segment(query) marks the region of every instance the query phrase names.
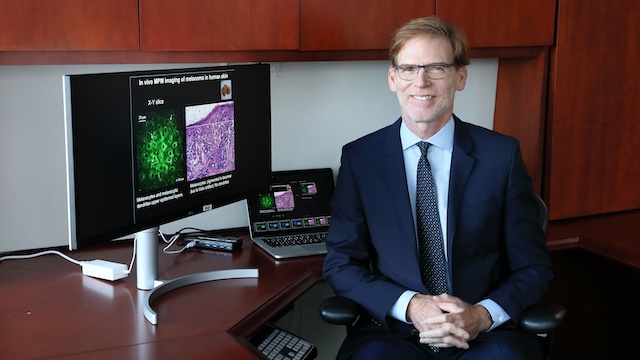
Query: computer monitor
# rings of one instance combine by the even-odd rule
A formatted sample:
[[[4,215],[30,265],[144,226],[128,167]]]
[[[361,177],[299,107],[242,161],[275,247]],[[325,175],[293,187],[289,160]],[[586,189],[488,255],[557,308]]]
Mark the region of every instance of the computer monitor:
[[[271,132],[270,73],[268,64],[249,64],[182,69],[137,71],[112,73],[69,75],[63,76],[66,132],[69,238],[69,247],[73,250],[111,241],[116,238],[135,233],[148,234],[157,247],[157,227],[165,223],[199,213],[246,198],[250,194],[268,185],[271,168]],[[138,271],[143,260],[138,246]],[[147,256],[157,257],[152,248]]]

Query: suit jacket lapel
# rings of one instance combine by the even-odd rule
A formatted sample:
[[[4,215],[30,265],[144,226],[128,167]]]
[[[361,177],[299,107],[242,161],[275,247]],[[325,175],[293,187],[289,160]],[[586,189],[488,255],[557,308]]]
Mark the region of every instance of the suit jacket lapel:
[[[392,194],[398,216],[401,222],[401,230],[405,235],[401,238],[410,240],[413,244],[417,244],[413,220],[413,216],[409,199],[405,173],[404,162],[399,132],[401,120],[398,120],[394,125],[390,127],[383,145],[383,155],[382,164],[389,186],[389,190]],[[411,253],[406,254],[416,257],[417,253],[416,246],[404,247],[411,250]]]
[[[474,149],[472,141],[465,124],[458,118],[454,115],[455,124],[454,145],[451,168],[449,191],[449,199],[447,221],[447,231],[448,235],[447,244],[449,257],[453,256],[453,244],[455,237],[455,231],[457,227],[459,212],[465,188],[473,167],[475,163],[475,159],[470,155]],[[449,272],[451,275],[451,261],[448,262]]]

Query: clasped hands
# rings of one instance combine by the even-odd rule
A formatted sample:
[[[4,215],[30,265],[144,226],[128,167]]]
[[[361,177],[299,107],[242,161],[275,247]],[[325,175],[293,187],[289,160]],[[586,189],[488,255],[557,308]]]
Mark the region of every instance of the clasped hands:
[[[487,309],[480,305],[469,304],[456,297],[446,294],[436,296],[420,294],[416,294],[410,301],[407,310],[407,317],[419,332],[419,339],[420,343],[443,348],[454,347],[469,349],[469,341],[473,340],[481,332],[489,329],[492,323],[491,317]]]

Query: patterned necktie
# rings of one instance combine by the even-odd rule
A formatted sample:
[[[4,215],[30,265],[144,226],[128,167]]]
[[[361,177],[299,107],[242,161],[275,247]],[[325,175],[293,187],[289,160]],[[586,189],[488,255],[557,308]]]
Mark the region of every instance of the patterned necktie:
[[[419,249],[419,258],[422,281],[431,295],[438,295],[447,292],[446,268],[443,245],[443,240],[440,221],[438,212],[435,188],[432,177],[430,164],[427,158],[427,150],[430,144],[426,142],[420,142],[416,143],[421,150],[422,154],[418,163],[417,174],[416,209]]]

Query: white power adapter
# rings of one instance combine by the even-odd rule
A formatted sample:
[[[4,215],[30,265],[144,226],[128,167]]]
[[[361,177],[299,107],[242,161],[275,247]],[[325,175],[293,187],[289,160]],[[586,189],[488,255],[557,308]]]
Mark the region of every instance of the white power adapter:
[[[128,276],[128,267],[124,264],[101,260],[92,260],[90,261],[85,261],[81,263],[83,274],[85,275],[111,281],[119,280]]]

